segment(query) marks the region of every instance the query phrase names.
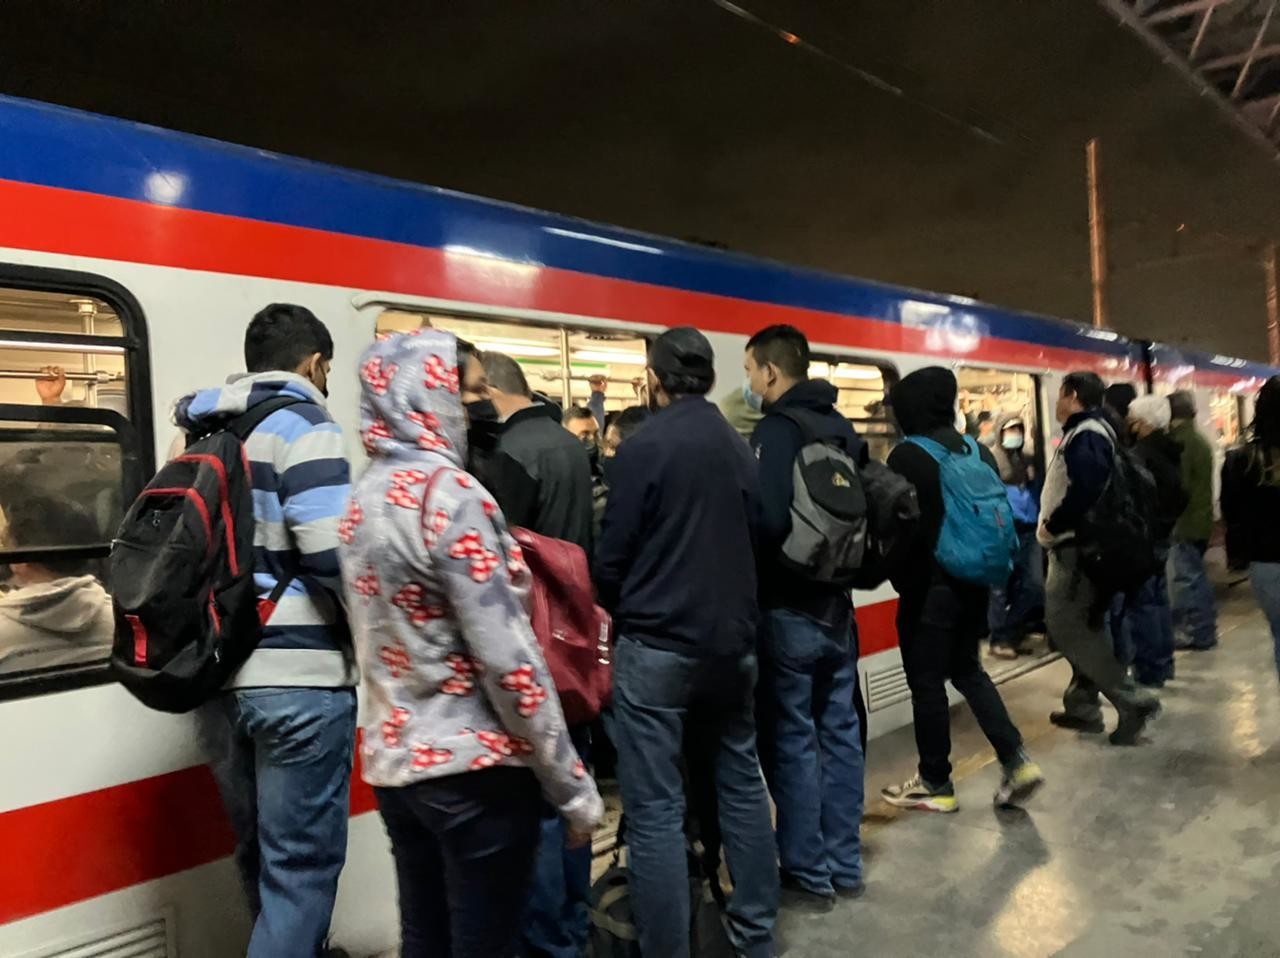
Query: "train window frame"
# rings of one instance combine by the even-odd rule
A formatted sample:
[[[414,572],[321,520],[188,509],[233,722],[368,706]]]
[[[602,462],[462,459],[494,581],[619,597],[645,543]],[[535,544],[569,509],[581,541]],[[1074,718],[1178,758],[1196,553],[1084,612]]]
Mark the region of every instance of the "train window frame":
[[[120,447],[122,508],[127,508],[156,469],[149,339],[146,317],[136,297],[121,283],[100,274],[66,269],[31,266],[0,262],[0,287],[21,291],[89,296],[108,304],[121,322],[121,336],[111,336],[19,330],[0,330],[0,338],[15,342],[56,343],[67,346],[107,346],[123,350],[128,418],[108,409],[0,403],[0,424],[30,424],[29,428],[0,427],[0,443],[28,440],[104,443],[113,443]],[[106,655],[101,661],[14,671],[0,676],[0,703],[104,684],[112,681]],[[43,557],[99,559],[109,555],[111,542],[0,550],[0,563],[37,560]],[[40,428],[47,425],[57,426],[54,430]]]
[[[1042,482],[1046,472],[1049,460],[1048,446],[1053,440],[1053,434],[1049,424],[1053,417],[1045,415],[1045,373],[996,365],[982,365],[967,363],[955,363],[952,372],[956,374],[958,389],[963,387],[959,386],[959,372],[964,369],[986,372],[1028,376],[1032,384],[1032,395],[1031,408],[1035,418],[1035,446],[1033,460],[1037,480]]]
[[[859,438],[869,443],[868,434],[888,440],[890,453],[905,438],[897,418],[892,412],[892,406],[889,400],[891,389],[902,379],[896,364],[886,359],[857,354],[842,354],[820,350],[815,351],[811,350],[810,363],[824,363],[830,366],[837,366],[841,364],[850,364],[874,367],[879,370],[884,388],[884,401],[891,414],[883,419],[858,419],[846,418],[854,428]],[[888,433],[869,434],[859,429],[861,423],[886,421],[893,431]],[[833,381],[832,384],[838,390],[839,386]]]

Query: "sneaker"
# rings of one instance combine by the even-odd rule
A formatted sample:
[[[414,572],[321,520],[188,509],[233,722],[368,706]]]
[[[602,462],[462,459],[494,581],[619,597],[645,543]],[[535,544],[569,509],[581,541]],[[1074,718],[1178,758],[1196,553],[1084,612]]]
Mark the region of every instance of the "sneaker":
[[[917,775],[905,783],[886,787],[881,792],[882,797],[892,805],[902,808],[925,810],[943,813],[953,813],[958,811],[958,802],[956,798],[953,783],[949,781],[940,786],[933,786],[923,781],[921,776]]]
[[[990,647],[990,653],[993,657],[1005,660],[1015,660],[1019,657],[1020,653],[1017,647],[1001,643],[999,644],[993,643]]]
[[[1095,734],[1103,732],[1105,727],[1102,717],[1087,718],[1064,711],[1054,711],[1049,716],[1051,723],[1061,728]]]
[[[1019,807],[1031,798],[1045,782],[1043,773],[1039,766],[1023,754],[1015,764],[1004,769],[1001,783],[994,796],[993,802],[997,807],[1008,808]]]
[[[822,915],[833,910],[835,903],[835,894],[815,891],[805,887],[797,878],[783,871],[780,875],[781,889],[781,905],[791,910]]]
[[[865,882],[859,880],[856,884],[845,886],[836,885],[835,890],[836,896],[841,899],[854,900],[862,898],[866,890]]]
[[[1148,722],[1160,713],[1162,706],[1158,700],[1151,700],[1140,705],[1133,709],[1122,712],[1116,728],[1109,737],[1110,744],[1118,746],[1130,746],[1138,744],[1139,739]]]

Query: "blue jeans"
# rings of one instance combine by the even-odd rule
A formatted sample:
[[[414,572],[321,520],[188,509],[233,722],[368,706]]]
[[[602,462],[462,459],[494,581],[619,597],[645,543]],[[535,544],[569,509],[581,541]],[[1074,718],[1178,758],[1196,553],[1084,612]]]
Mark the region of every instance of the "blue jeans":
[[[1172,614],[1175,631],[1187,634],[1189,648],[1209,649],[1217,644],[1217,630],[1216,611],[1212,589],[1205,569],[1204,554],[1208,544],[1201,542],[1173,541],[1166,571],[1169,579]]]
[[[718,745],[714,760],[719,819],[727,861],[734,888],[726,910],[728,931],[735,948],[747,958],[770,958],[779,896],[779,878],[768,802],[758,763],[753,706],[757,669],[755,654],[698,658],[649,646],[623,636],[617,643],[614,660],[614,740],[617,747],[619,782],[627,821],[629,886],[642,954],[664,958],[688,958],[690,951],[690,901],[685,892],[688,863],[683,829],[686,806],[681,774],[682,743],[685,723],[696,723],[713,732]]]
[[[863,881],[859,831],[864,807],[864,758],[854,697],[857,676],[856,635],[851,615],[829,627],[789,610],[768,611],[761,637],[761,674],[758,698],[762,765],[777,809],[777,843],[781,870],[810,892],[823,895],[857,887]]]
[[[988,618],[992,644],[1015,648],[1020,645],[1029,626],[1043,616],[1044,598],[1044,553],[1035,536],[1035,528],[1019,530],[1019,549],[1008,585],[992,587],[990,591]]]
[[[314,958],[319,955],[329,931],[339,875],[346,857],[350,785],[356,721],[356,697],[353,689],[280,688],[241,689],[223,693],[201,708],[201,732],[226,810],[238,837],[236,860],[245,894],[255,919],[247,958]]]
[[[1268,621],[1273,638],[1278,673],[1280,673],[1280,563],[1260,562],[1252,562],[1249,569],[1251,584],[1257,601]]]
[[[1133,662],[1134,676],[1139,683],[1153,684],[1174,678],[1174,644],[1173,627],[1166,576],[1162,571],[1148,580],[1127,603],[1124,621],[1135,651]]]
[[[522,923],[521,937],[523,958],[580,958],[586,946],[590,928],[590,889],[592,854],[590,845],[574,849],[566,848],[566,834],[562,819],[554,808],[543,802],[540,839],[529,896]],[[587,726],[569,730],[582,761],[587,762],[591,743]]]
[[[537,848],[542,801],[537,780],[528,768],[495,768],[425,780],[403,787],[374,790],[391,845],[396,867],[401,929],[400,958],[509,958],[515,948]]]

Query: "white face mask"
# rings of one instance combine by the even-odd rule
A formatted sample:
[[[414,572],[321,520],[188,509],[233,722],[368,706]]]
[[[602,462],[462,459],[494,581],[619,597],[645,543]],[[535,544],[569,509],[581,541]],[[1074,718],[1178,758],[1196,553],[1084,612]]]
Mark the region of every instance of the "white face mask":
[[[762,412],[763,397],[751,390],[750,381],[745,381],[742,387],[742,397],[746,405],[754,412]]]

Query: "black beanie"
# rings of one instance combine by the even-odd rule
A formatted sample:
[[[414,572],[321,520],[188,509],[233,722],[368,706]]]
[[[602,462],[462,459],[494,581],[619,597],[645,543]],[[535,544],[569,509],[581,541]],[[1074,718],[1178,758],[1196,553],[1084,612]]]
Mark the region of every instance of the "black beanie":
[[[710,343],[703,334],[693,327],[678,327],[665,331],[654,341],[649,350],[648,363],[666,390],[668,382],[681,385],[679,391],[706,393],[715,381],[714,353]]]

